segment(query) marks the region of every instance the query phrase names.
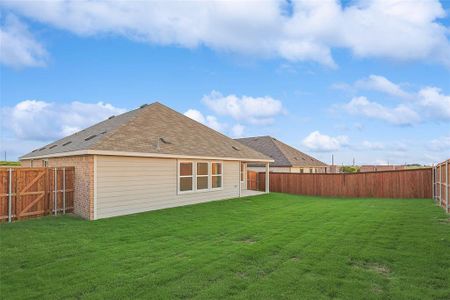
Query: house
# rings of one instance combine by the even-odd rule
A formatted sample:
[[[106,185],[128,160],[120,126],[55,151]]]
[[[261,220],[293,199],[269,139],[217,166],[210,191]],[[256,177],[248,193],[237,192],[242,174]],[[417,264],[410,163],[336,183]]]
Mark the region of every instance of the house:
[[[327,173],[327,165],[320,161],[270,136],[259,136],[255,137],[241,138],[235,140],[247,146],[272,158],[275,162],[270,163],[270,171],[273,172],[302,173]],[[259,163],[248,164],[248,170],[260,172],[264,171],[264,165]]]
[[[406,168],[406,166],[402,165],[363,165],[359,167],[359,172],[373,172],[382,171],[401,170],[405,170]]]
[[[248,163],[259,163],[266,166],[266,180],[268,180],[269,163],[272,159],[157,102],[117,116],[113,116],[95,125],[24,155],[21,160],[23,166],[75,166],[75,213],[87,219],[92,220],[165,208],[237,197],[257,193],[246,190],[246,177],[240,168]]]

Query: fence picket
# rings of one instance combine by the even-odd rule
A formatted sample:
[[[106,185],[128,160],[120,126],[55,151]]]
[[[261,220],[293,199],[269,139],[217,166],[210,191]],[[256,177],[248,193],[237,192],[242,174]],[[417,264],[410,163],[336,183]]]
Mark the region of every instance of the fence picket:
[[[34,168],[14,167],[12,168],[0,167],[0,221],[8,221],[8,222],[25,218],[37,217],[54,213],[57,214],[58,204],[58,193],[61,193],[62,209],[63,212],[72,212],[74,205],[73,201],[74,197],[74,167],[56,168]],[[63,175],[63,180],[57,179]],[[61,188],[58,187],[58,180],[59,180]]]
[[[422,169],[385,171],[344,174],[322,174],[288,173],[270,173],[270,191],[305,195],[324,196],[347,197],[365,197],[388,198],[433,198],[433,187],[430,183],[432,182],[433,168],[424,168]],[[260,183],[258,189],[263,191],[265,186],[264,179],[264,171],[258,174]]]

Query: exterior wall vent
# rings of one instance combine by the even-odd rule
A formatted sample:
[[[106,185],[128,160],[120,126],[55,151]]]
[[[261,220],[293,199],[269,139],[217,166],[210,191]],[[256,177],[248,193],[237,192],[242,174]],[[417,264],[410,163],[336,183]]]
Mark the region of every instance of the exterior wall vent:
[[[94,134],[96,135],[92,135],[86,138],[85,137],[85,141],[88,141],[96,137],[98,135]]]

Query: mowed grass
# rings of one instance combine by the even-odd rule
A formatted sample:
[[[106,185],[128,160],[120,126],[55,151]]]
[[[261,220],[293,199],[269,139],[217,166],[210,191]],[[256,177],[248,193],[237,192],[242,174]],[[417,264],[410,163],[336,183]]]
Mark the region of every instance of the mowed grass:
[[[51,217],[1,225],[0,230],[1,243],[0,264],[1,277],[0,296],[5,299],[34,298],[52,299],[73,298],[118,299],[141,298],[167,299],[180,298],[213,299],[235,298],[240,299],[325,299],[329,298],[352,299],[450,299],[450,229],[448,216],[430,200],[332,199],[277,194],[258,196],[176,208],[90,222],[71,216]]]

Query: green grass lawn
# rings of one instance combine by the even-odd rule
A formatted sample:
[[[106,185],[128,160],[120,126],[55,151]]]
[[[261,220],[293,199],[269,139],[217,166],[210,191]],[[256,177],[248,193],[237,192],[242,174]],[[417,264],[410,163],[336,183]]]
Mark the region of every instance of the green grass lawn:
[[[155,298],[160,299],[181,298],[214,299],[233,298],[272,299],[276,298],[299,299],[335,298],[350,299],[450,299],[450,223],[447,215],[430,200],[334,199],[275,194],[202,204],[89,222],[71,216],[51,217],[0,225],[0,270],[1,274],[0,297],[5,299],[34,298],[56,299],[69,298],[121,299],[126,298]]]
[[[20,162],[12,161],[0,161],[0,166],[20,166],[21,164]]]

